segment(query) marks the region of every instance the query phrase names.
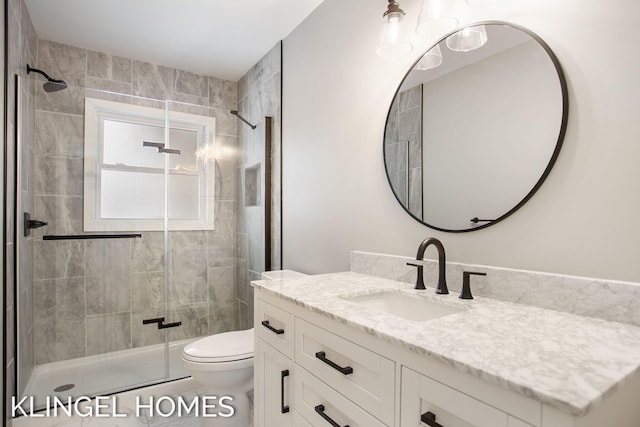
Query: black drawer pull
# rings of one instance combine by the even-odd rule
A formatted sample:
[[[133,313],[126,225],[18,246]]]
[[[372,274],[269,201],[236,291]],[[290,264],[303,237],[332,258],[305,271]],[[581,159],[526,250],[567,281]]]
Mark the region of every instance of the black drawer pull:
[[[334,362],[326,358],[326,352],[323,351],[315,353],[316,358],[320,359],[321,361],[335,369],[340,372],[344,375],[348,375],[353,373],[353,368],[349,366],[345,367],[342,367],[338,365]]]
[[[285,406],[284,403],[285,396],[284,395],[284,382],[285,378],[289,376],[289,370],[285,370],[281,371],[281,413],[284,414],[289,412],[289,406]]]
[[[271,326],[269,321],[267,320],[263,320],[261,323],[262,325],[274,333],[280,335],[280,334],[284,334],[284,329],[278,329]]]
[[[445,427],[440,424],[436,422],[436,415],[429,411],[421,415],[421,422],[426,424],[431,427]]]
[[[330,417],[324,412],[325,409],[324,405],[316,405],[314,409],[318,414],[332,426],[335,427],[342,427],[337,423]],[[349,425],[345,425],[344,427],[349,427]]]

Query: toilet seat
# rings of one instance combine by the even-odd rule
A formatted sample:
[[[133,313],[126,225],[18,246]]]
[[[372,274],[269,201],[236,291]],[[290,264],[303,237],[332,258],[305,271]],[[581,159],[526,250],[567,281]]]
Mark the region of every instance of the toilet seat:
[[[252,327],[251,329],[240,331],[234,331],[217,334],[200,339],[185,346],[183,354],[183,359],[187,361],[201,363],[225,363],[253,358],[254,354],[254,332]]]

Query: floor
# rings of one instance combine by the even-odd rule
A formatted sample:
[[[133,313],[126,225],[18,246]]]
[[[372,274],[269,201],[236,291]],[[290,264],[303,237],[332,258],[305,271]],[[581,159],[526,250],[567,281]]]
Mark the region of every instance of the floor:
[[[202,419],[192,414],[183,414],[179,417],[177,412],[167,417],[159,416],[149,416],[148,411],[144,410],[140,411],[140,416],[136,416],[136,399],[146,403],[153,396],[156,400],[167,396],[175,401],[180,397],[189,402],[197,396],[202,396],[204,392],[200,389],[198,384],[190,378],[184,379],[114,395],[112,402],[116,405],[115,411],[112,407],[101,411],[102,415],[115,413],[127,415],[121,418],[107,417],[81,417],[77,414],[71,417],[59,414],[55,417],[34,418],[30,417],[20,417],[13,420],[13,427],[158,427],[162,426],[171,427],[202,427]],[[168,409],[162,409],[167,414],[172,411]],[[86,411],[86,408],[81,408],[82,412]]]
[[[132,350],[128,350],[101,355],[45,364],[35,368],[26,387],[24,396],[34,396],[35,408],[43,408],[47,396],[55,396],[66,400],[68,396],[72,397],[106,395],[123,389],[123,384],[128,389],[151,383],[161,381],[166,378],[164,345],[154,345]],[[192,339],[170,343],[169,352],[169,379],[183,378],[189,375],[182,365],[181,357],[184,346]],[[62,387],[62,391],[55,390]]]

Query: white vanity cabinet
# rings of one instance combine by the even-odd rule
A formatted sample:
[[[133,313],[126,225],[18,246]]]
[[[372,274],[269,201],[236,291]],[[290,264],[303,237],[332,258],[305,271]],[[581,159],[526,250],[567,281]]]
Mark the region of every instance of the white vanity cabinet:
[[[256,287],[255,294],[256,363],[255,378],[255,426],[260,427],[360,427],[599,427],[603,426],[638,427],[640,416],[635,396],[640,395],[640,378],[636,377],[621,385],[618,390],[583,416],[573,416],[539,401],[446,365],[427,355],[392,344],[369,333],[344,324],[337,313],[335,319]],[[283,406],[289,406],[289,411],[284,413]]]

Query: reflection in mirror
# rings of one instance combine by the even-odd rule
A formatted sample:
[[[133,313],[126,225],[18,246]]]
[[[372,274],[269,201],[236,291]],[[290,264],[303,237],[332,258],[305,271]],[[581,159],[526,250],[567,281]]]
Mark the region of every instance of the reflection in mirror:
[[[566,85],[559,64],[545,43],[529,31],[507,24],[494,22],[481,24],[486,28],[487,38],[483,46],[467,52],[453,51],[447,47],[446,38],[427,52],[406,75],[391,105],[385,129],[384,144],[385,166],[389,182],[397,199],[409,214],[427,226],[444,231],[460,232],[483,228],[507,217],[528,200],[544,181],[558,155],[566,127],[567,113]]]

